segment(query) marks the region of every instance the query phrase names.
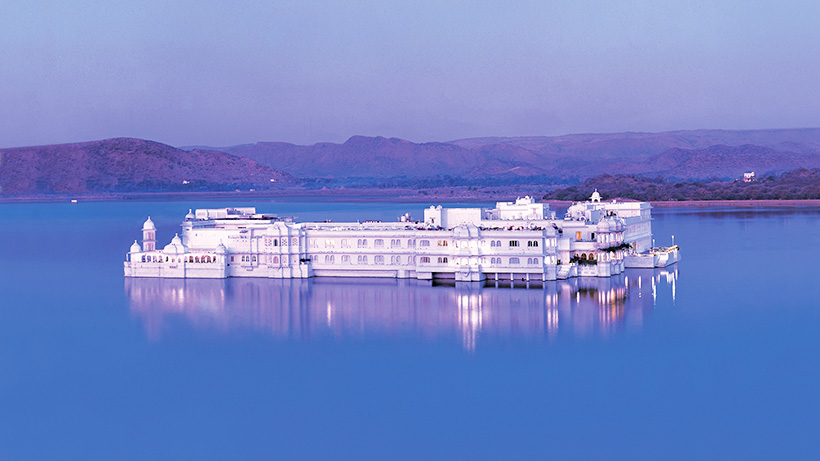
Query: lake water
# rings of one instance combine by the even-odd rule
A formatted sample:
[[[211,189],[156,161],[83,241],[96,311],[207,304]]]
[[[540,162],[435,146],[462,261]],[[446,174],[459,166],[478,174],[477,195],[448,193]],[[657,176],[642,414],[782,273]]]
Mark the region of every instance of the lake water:
[[[815,459],[820,449],[820,209],[655,209],[653,226],[658,244],[680,244],[683,262],[663,270],[632,270],[612,279],[579,279],[547,283],[544,287],[463,285],[439,286],[408,280],[124,280],[121,262],[148,214],[156,222],[161,246],[171,239],[188,208],[240,205],[305,220],[393,219],[406,211],[421,217],[423,204],[245,200],[237,202],[138,202],[59,204],[0,204],[0,459],[258,459],[303,458],[438,459],[535,457],[561,459]]]

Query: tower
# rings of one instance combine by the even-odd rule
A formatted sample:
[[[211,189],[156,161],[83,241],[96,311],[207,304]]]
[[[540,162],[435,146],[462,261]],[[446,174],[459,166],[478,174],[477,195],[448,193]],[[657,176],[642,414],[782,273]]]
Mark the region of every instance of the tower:
[[[155,250],[155,246],[156,240],[155,235],[156,229],[154,224],[149,216],[145,222],[142,229],[143,235],[143,251],[146,252]]]

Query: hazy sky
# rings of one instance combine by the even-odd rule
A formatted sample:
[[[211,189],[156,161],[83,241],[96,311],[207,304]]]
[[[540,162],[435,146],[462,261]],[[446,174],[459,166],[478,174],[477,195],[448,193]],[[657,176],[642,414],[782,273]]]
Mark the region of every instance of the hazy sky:
[[[415,141],[440,141],[479,136],[551,135],[584,132],[647,131],[706,128],[820,127],[820,3],[816,1],[463,1],[214,1],[152,0],[64,1],[0,0],[0,147],[92,140],[120,136],[145,138],[176,145],[202,144],[220,146],[259,141],[340,142],[355,134],[399,137]]]

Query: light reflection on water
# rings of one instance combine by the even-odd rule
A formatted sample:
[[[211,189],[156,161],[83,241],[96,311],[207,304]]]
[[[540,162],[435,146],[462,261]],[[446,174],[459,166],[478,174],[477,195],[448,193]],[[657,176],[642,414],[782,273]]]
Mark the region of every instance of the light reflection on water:
[[[483,337],[518,339],[554,338],[560,332],[579,337],[606,337],[625,329],[640,329],[659,296],[669,296],[674,300],[678,274],[676,265],[666,269],[630,270],[618,276],[607,278],[578,278],[529,286],[523,284],[511,286],[510,282],[460,283],[448,286],[413,280],[320,278],[300,280],[243,279],[212,280],[180,279],[125,279],[125,289],[131,311],[144,325],[149,339],[156,340],[173,333],[170,323],[171,319],[182,318],[196,329],[208,332],[225,332],[248,329],[265,332],[275,337],[303,340],[326,337],[342,340],[358,340],[374,336],[408,336],[422,340],[459,337],[465,349],[473,350]]]

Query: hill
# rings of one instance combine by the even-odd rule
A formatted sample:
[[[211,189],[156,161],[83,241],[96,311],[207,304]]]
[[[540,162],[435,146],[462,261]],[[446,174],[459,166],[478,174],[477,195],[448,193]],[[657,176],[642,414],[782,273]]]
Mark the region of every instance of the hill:
[[[603,175],[588,179],[584,183],[550,191],[543,198],[547,200],[560,200],[579,201],[586,200],[596,188],[604,199],[623,197],[644,201],[689,201],[712,200],[793,200],[820,199],[820,169],[809,169],[801,168],[776,176],[763,176],[752,182],[745,182],[741,180],[722,181],[718,180],[688,181],[672,181],[661,178],[650,178],[633,175]]]
[[[254,160],[302,178],[387,178],[396,177],[421,178],[444,175],[471,179],[480,178],[496,178],[500,181],[516,177],[551,178],[573,181],[608,173],[622,172],[644,175],[661,175],[686,179],[715,177],[734,178],[746,171],[754,170],[760,174],[778,173],[801,167],[820,167],[820,128],[774,130],[701,130],[646,133],[582,134],[551,137],[480,138],[433,143],[417,143],[395,138],[354,136],[343,143],[319,143],[307,146],[284,143],[264,142],[214,149]]]
[[[186,190],[223,190],[241,186],[270,186],[273,178],[276,185],[293,183],[293,179],[288,175],[248,159],[236,157],[223,152],[203,150],[187,151],[156,142],[129,138],[117,138],[98,141],[42,146],[0,149],[0,185],[3,194],[74,193]]]

